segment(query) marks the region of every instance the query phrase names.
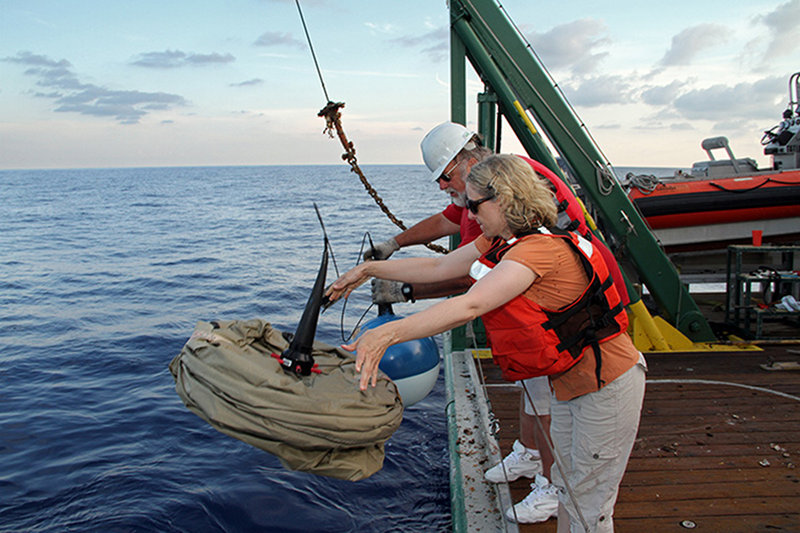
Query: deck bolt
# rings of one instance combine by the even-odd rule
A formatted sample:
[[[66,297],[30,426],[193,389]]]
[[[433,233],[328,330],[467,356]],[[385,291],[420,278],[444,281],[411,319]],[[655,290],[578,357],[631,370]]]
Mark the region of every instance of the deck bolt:
[[[696,528],[696,523],[690,520],[684,520],[680,522],[680,526],[687,529],[692,529]]]

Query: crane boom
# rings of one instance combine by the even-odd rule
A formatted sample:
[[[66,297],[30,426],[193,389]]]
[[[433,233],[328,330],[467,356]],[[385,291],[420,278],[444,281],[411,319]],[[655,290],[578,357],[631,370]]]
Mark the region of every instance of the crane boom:
[[[698,342],[716,340],[709,325],[681,280],[675,268],[618,182],[608,162],[531,49],[503,11],[494,0],[450,0],[451,36],[451,119],[466,124],[466,84],[465,57],[469,61],[486,86],[495,96],[488,104],[492,110],[496,104],[529,156],[541,162],[564,179],[564,175],[545,141],[545,137],[569,165],[587,198],[596,211],[606,231],[611,234],[611,244],[616,254],[630,260],[639,278],[646,286],[666,319],[691,340]],[[480,129],[493,133],[493,123],[482,112]]]

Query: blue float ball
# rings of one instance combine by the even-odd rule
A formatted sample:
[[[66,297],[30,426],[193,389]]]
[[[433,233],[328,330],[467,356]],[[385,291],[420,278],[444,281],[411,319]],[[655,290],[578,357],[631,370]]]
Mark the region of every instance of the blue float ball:
[[[387,349],[379,364],[379,369],[387,375],[397,386],[405,407],[409,407],[426,397],[434,387],[439,371],[439,351],[435,342],[430,336],[422,339],[409,341],[391,346]],[[373,329],[388,322],[402,318],[390,312],[386,312],[362,325],[361,330]]]

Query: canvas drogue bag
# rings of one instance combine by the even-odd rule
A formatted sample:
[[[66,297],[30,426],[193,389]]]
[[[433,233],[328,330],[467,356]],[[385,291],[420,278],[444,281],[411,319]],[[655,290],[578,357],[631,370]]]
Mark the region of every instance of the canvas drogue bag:
[[[176,390],[187,407],[219,431],[277,456],[286,468],[355,481],[368,477],[383,467],[384,443],[402,422],[403,406],[395,384],[379,371],[377,386],[360,392],[353,354],[323,343],[315,342],[312,355],[321,373],[302,377],[285,371],[273,354],[281,354],[289,345],[281,333],[262,320],[255,319],[244,321],[197,322],[194,333],[168,367],[176,382]]]

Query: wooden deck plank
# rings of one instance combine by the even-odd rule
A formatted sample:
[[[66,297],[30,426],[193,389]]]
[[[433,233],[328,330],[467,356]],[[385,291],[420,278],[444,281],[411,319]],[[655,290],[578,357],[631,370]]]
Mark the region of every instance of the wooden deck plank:
[[[795,346],[771,346],[760,352],[653,354],[647,356],[650,369],[639,433],[620,491],[615,511],[615,526],[617,532],[684,531],[681,521],[688,520],[694,523],[697,531],[800,531],[800,434],[800,401],[767,392],[722,384],[702,384],[685,381],[678,383],[656,383],[663,379],[710,380],[763,388],[800,397],[800,371],[768,372],[759,367],[771,361],[800,361],[800,350]],[[487,390],[495,417],[499,420],[498,442],[504,454],[508,453],[519,432],[518,416],[520,389],[508,386],[488,386]],[[481,366],[487,384],[501,384],[500,371],[489,361],[483,360]],[[518,502],[528,493],[530,480],[521,479],[510,484],[513,499]],[[556,520],[542,524],[520,525],[520,532],[555,532]]]

